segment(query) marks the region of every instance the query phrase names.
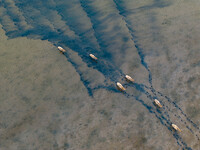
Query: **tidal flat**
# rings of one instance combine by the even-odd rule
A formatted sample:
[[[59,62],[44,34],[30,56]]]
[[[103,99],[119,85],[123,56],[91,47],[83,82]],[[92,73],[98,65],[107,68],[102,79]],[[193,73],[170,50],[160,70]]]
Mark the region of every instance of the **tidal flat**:
[[[198,0],[187,1],[183,0],[150,1],[140,0],[68,0],[27,1],[0,0],[0,86],[0,150],[7,150],[93,150],[174,150],[178,149],[195,150],[200,149],[200,19],[199,8],[200,4]],[[116,89],[116,82],[120,82],[127,90],[123,93]],[[164,107],[160,110],[152,103],[156,97]],[[128,83],[124,78],[126,73],[135,79],[135,83]],[[182,132],[176,132],[170,127],[173,122],[181,128]],[[56,46],[62,46],[66,51],[64,55],[59,53]],[[89,58],[90,52],[98,57],[98,62],[93,61]]]

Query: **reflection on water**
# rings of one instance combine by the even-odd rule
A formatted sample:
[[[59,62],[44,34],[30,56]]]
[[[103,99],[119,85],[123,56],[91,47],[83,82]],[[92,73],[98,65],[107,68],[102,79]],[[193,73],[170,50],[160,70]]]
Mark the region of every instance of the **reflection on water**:
[[[118,0],[67,0],[43,0],[31,2],[27,0],[20,1],[8,0],[0,1],[0,22],[10,40],[20,37],[27,37],[31,39],[36,39],[47,40],[55,46],[60,45],[68,51],[64,54],[79,75],[81,81],[86,89],[89,96],[87,99],[101,100],[106,98],[105,104],[98,102],[84,102],[88,105],[94,105],[88,111],[95,111],[93,118],[98,118],[95,122],[86,117],[88,112],[86,111],[83,116],[77,116],[74,122],[79,123],[84,120],[90,130],[85,131],[81,131],[82,127],[74,129],[71,125],[68,129],[61,127],[59,131],[63,133],[71,133],[73,136],[66,138],[68,142],[64,144],[65,149],[97,149],[106,143],[106,149],[113,149],[118,146],[118,142],[127,141],[117,148],[123,149],[170,149],[174,147],[186,149],[198,149],[200,133],[198,105],[199,95],[199,60],[200,53],[198,47],[200,46],[197,41],[198,37],[198,19],[200,15],[197,13],[199,2],[176,2],[168,0],[164,2],[159,0],[146,1]],[[48,140],[56,142],[58,148],[63,148],[61,137],[57,138],[55,136],[67,136],[64,134],[59,134],[52,131],[54,136]],[[127,88],[127,92],[123,94],[115,89],[115,84],[118,80]],[[184,132],[180,134],[175,132],[170,128],[171,123],[175,123],[181,127]],[[136,83],[132,84],[128,84],[124,79],[124,74],[128,74],[135,78]],[[162,110],[156,109],[152,102],[155,98],[159,99],[163,106]],[[88,56],[91,53],[98,57],[99,61],[94,63]],[[136,113],[139,116],[130,124],[130,117]],[[112,99],[121,99],[121,102],[114,103],[109,106],[109,101],[115,101]],[[53,84],[50,78],[43,86],[47,87]],[[108,120],[101,125],[101,117]],[[154,117],[146,126],[149,116]],[[78,132],[80,137],[75,137],[74,132]],[[139,130],[134,134],[128,130]],[[73,110],[67,115],[74,116]],[[86,134],[87,140],[80,138]],[[119,117],[118,110],[121,112],[123,117]],[[123,100],[129,100],[130,106]],[[156,137],[149,131],[149,127],[155,135]],[[84,111],[89,108],[82,106]],[[140,108],[142,109],[147,108],[144,111],[140,112]],[[193,101],[186,101],[186,99],[193,99]],[[67,109],[69,105],[62,105]],[[134,106],[135,110],[130,110]],[[78,108],[74,112],[78,113]],[[48,136],[45,132],[43,136]],[[189,111],[192,109],[197,111]],[[100,114],[100,118],[96,117]],[[168,145],[167,148],[163,145]]]

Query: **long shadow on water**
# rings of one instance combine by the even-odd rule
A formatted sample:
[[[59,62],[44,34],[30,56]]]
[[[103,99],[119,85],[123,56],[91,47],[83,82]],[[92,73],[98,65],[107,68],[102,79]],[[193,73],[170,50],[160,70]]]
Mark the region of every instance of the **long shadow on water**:
[[[93,64],[88,56],[89,52],[90,53],[96,54],[95,50],[91,47],[86,47],[85,45],[80,38],[74,38],[74,39],[69,36],[65,35],[62,34],[52,30],[53,29],[48,26],[43,24],[43,22],[38,22],[38,20],[44,20],[44,17],[40,14],[38,14],[38,10],[34,4],[30,7],[30,1],[29,4],[23,3],[16,4],[23,14],[23,15],[26,19],[27,22],[30,23],[33,28],[25,31],[21,30],[17,30],[16,32],[12,32],[12,34],[7,34],[10,38],[14,38],[18,36],[24,36],[33,37],[34,39],[34,35],[36,35],[43,40],[48,40],[56,45],[61,45],[65,47],[69,47],[71,50],[75,51],[88,66],[93,68],[97,70],[103,74],[106,78],[112,81],[116,81],[119,76],[122,73],[117,67],[110,63],[107,63],[107,61],[102,60],[98,62],[98,66]],[[88,90],[89,95],[92,95],[90,84],[84,77],[83,72],[81,72],[78,65],[66,54],[66,55],[68,59],[73,65],[74,66],[81,77],[81,79],[85,86]],[[98,56],[105,55],[104,51],[100,51],[99,53],[98,51]],[[31,16],[29,16],[30,12],[29,11],[30,8],[32,12]],[[9,9],[6,4],[3,6],[7,9]],[[58,12],[60,14],[62,13],[62,9]],[[44,10],[46,9],[40,8],[40,10]],[[14,23],[14,20],[17,21],[17,18],[13,20]],[[12,16],[9,17],[13,18]],[[9,33],[9,31],[6,32]],[[36,12],[35,14],[33,13]]]
[[[7,10],[7,15],[12,19],[14,23],[19,29],[15,31],[11,31],[6,28],[6,24],[1,19],[1,22],[6,33],[9,38],[14,38],[22,36],[33,38],[38,38],[43,40],[47,40],[51,42],[55,45],[60,45],[70,49],[78,54],[86,65],[90,68],[96,69],[104,75],[105,79],[111,81],[115,83],[120,78],[124,76],[123,72],[113,63],[111,63],[115,61],[111,57],[113,53],[112,51],[108,52],[107,45],[103,45],[104,41],[100,37],[102,36],[96,26],[100,22],[91,15],[92,9],[88,6],[86,1],[80,1],[81,6],[86,13],[91,22],[92,26],[89,30],[93,31],[96,39],[97,43],[90,42],[84,34],[88,32],[83,30],[80,31],[73,28],[73,23],[70,24],[68,23],[71,18],[66,16],[63,12],[64,7],[50,6],[46,7],[44,2],[42,5],[35,5],[36,2],[30,3],[32,2],[24,0],[20,2],[18,0],[15,4],[18,9],[24,17],[26,22],[29,27],[22,27],[20,23],[23,19],[18,19],[16,14],[11,11],[10,5],[5,1],[2,6]],[[145,55],[142,48],[140,46],[137,41],[137,37],[133,35],[136,31],[131,28],[131,25],[126,18],[126,10],[120,5],[119,1],[115,0],[114,1],[117,7],[116,7],[123,19],[128,29],[141,60],[141,64],[145,67],[149,74],[149,82],[151,86],[150,88],[144,85],[138,84],[126,85],[132,87],[145,94],[149,100],[153,101],[157,94],[165,98],[177,108],[195,128],[199,130],[199,127],[187,117],[180,107],[168,97],[157,91],[153,88],[152,81],[152,74],[147,63],[145,61]],[[80,66],[68,53],[64,54],[74,67],[80,76],[82,82],[87,89],[90,96],[92,96],[94,91],[98,89],[103,88],[112,92],[118,92],[113,86],[109,86],[105,81],[104,85],[99,85],[95,87],[90,86],[92,81],[88,80],[85,73],[81,71]],[[167,111],[163,112],[157,111],[151,106],[147,104],[142,100],[135,96],[131,94],[125,93],[124,95],[128,98],[134,98],[139,102],[151,113],[153,113],[158,120],[160,120],[161,124],[167,127],[170,132],[173,132],[170,127],[171,124],[170,117]],[[60,29],[56,29],[54,24],[50,23],[49,18],[44,17],[46,13],[48,13],[49,9],[56,11],[61,16],[62,20],[69,29],[77,35],[73,38],[68,34],[63,34]],[[176,139],[179,146],[182,146],[186,149],[191,149],[187,145],[177,133],[173,133],[174,138]],[[103,58],[97,63],[92,62],[88,55],[89,53],[93,53]],[[152,90],[153,96],[145,90],[145,88]],[[30,14],[29,7],[32,11],[32,14]],[[190,131],[194,133],[188,126],[187,127]],[[95,45],[96,48],[91,47],[91,45]],[[47,23],[41,22],[45,20],[47,21]],[[100,49],[97,53],[98,46]],[[75,23],[79,20],[75,20],[74,23]],[[182,118],[178,115],[179,119]],[[86,40],[88,43],[87,45]]]

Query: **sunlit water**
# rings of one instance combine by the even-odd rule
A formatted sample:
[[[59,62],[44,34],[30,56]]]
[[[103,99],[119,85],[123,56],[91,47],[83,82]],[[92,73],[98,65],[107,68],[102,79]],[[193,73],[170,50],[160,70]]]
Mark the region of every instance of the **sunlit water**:
[[[1,147],[5,149],[70,149],[74,150],[81,149],[148,149],[164,149],[200,149],[200,113],[199,109],[200,95],[200,45],[198,41],[200,29],[199,23],[200,15],[198,11],[200,4],[197,0],[189,2],[181,1],[167,1],[153,0],[149,1],[137,0],[38,0],[34,1],[22,0],[0,0],[0,22],[5,33],[10,40],[2,39],[3,46],[1,67],[2,77],[1,83],[6,87],[1,89],[2,96],[1,101],[1,115],[2,119],[1,124]],[[115,85],[119,80],[128,90],[124,93],[118,91]],[[163,109],[157,109],[153,103],[155,97],[163,104]],[[172,122],[176,124],[183,130],[180,134],[171,129]],[[135,84],[126,82],[124,78],[127,73],[135,79]],[[62,55],[58,53],[57,46],[62,46],[67,52]],[[93,61],[87,56],[91,53],[98,57],[98,62]],[[11,59],[16,67],[9,67]],[[10,46],[11,51],[4,50]],[[20,104],[23,100],[23,110]],[[19,103],[13,100],[17,99]]]

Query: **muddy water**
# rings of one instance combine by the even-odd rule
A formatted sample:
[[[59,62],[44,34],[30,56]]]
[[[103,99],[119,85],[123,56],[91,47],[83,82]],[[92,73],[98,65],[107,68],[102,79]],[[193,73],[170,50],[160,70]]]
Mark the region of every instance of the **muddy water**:
[[[198,9],[200,5],[199,1],[148,1],[110,0],[106,1],[98,0],[93,1],[87,0],[60,1],[54,0],[30,2],[26,0],[22,1],[5,0],[0,2],[1,43],[0,48],[0,90],[1,94],[0,101],[0,135],[1,139],[0,144],[1,149],[62,149],[80,150],[110,149],[140,150],[200,149],[200,103],[200,65],[199,24],[199,16]],[[128,90],[124,93],[117,91],[115,84],[119,80]],[[136,84],[127,83],[124,78],[125,73],[135,78]],[[170,128],[171,123],[176,123],[183,131],[179,134]],[[154,98],[158,99],[164,107],[160,110],[155,107],[153,103]],[[59,44],[67,50],[64,55],[60,54],[56,48]],[[98,62],[94,62],[87,56],[92,53],[99,58]]]

